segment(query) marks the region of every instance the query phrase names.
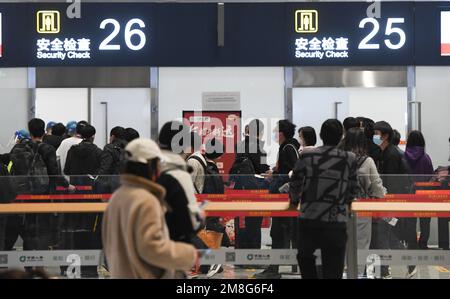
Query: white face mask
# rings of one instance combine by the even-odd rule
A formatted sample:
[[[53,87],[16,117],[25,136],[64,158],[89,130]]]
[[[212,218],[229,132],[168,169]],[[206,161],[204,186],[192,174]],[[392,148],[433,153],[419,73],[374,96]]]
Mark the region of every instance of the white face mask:
[[[273,137],[272,135],[273,141],[275,141],[277,144],[279,141],[279,133],[277,132],[273,132]]]
[[[374,135],[373,137],[373,141],[376,145],[380,146],[383,142],[383,140],[382,140],[380,135]]]

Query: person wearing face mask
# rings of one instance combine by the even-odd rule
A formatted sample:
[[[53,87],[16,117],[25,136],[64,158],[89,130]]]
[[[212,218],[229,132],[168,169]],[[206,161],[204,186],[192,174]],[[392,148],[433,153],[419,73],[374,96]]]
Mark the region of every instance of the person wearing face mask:
[[[393,130],[389,123],[384,121],[380,121],[374,124],[374,131],[373,142],[380,147],[381,153],[377,162],[378,171],[382,177],[383,183],[389,194],[407,194],[412,192],[412,183],[408,175],[410,173],[409,168],[404,158],[392,142],[393,136]],[[403,249],[403,245],[401,245],[400,240],[405,241],[408,249],[418,249],[416,230],[416,218],[407,218],[395,219],[386,220],[380,219],[374,219],[372,230],[374,237],[374,246],[380,249]],[[409,265],[406,278],[412,278],[417,272],[417,267],[413,265]],[[381,268],[381,277],[389,278],[388,268],[385,266]]]
[[[276,166],[273,171],[273,177],[270,178],[271,181],[269,189],[271,193],[281,193],[280,189],[289,182],[289,172],[294,168],[295,164],[298,160],[299,156],[298,152],[300,145],[294,137],[295,133],[295,125],[288,120],[279,120],[277,127],[273,130],[275,139],[279,145],[278,157]],[[291,218],[285,217],[273,217],[270,234],[272,239],[272,249],[287,249],[291,247],[297,247],[297,232],[295,228],[297,227],[297,220],[295,217]],[[253,278],[260,279],[277,279],[281,278],[278,265],[270,265],[267,269],[260,273],[255,274]],[[293,266],[293,271],[297,268]]]
[[[234,184],[234,189],[239,190],[256,190],[265,188],[264,181],[255,177],[256,174],[266,173],[271,168],[266,164],[267,154],[264,150],[265,143],[262,139],[264,135],[264,123],[258,119],[253,119],[245,128],[244,139],[236,145],[236,157],[230,172],[230,179]],[[261,249],[261,229],[263,217],[236,217],[234,221],[235,237],[235,249]],[[237,267],[248,267],[243,265]]]
[[[367,118],[360,118],[361,129],[362,128],[363,129],[368,142],[368,154],[376,163],[379,159],[379,158],[381,151],[380,147],[376,144],[375,143],[373,139],[374,135],[374,126],[375,122],[371,119]]]
[[[300,145],[299,152],[300,153],[308,151],[315,148],[315,147],[317,140],[316,132],[315,132],[314,128],[313,128],[309,126],[304,126],[306,127],[301,127],[298,131],[298,136],[299,136],[298,140]]]

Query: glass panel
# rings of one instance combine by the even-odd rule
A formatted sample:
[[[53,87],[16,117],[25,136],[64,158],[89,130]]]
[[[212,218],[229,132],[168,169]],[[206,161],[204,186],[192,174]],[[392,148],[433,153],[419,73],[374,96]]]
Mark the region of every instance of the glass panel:
[[[93,207],[95,203],[107,203],[113,192],[119,188],[120,180],[119,176],[73,176],[68,179],[76,186],[75,192],[59,186],[64,177],[49,177],[50,192],[38,188],[46,183],[38,177],[20,177],[0,176],[1,197],[0,214],[0,269],[43,269],[48,276],[60,278],[108,278],[109,274],[101,239],[102,207]],[[347,257],[355,252],[357,256],[357,265],[348,262],[343,277],[350,277],[351,269],[357,266],[358,278],[390,277],[395,278],[450,278],[449,226],[450,216],[450,177],[447,172],[431,176],[392,175],[380,177],[385,185],[396,193],[390,192],[383,198],[375,198],[362,194],[352,206],[357,215],[355,241],[351,237],[352,218],[348,221],[349,242],[347,246]],[[289,197],[283,184],[288,181],[288,176],[258,177],[250,175],[238,175],[225,182],[223,194],[197,194],[197,201],[206,214],[206,221],[198,237],[209,246],[197,246],[202,255],[199,278],[207,278],[212,265],[220,264],[225,271],[215,274],[212,278],[250,278],[266,269],[278,264],[279,275],[273,278],[300,278],[297,262],[297,242],[302,242],[298,235],[297,219],[298,213],[296,207],[289,206]],[[204,178],[208,184],[221,181],[224,177],[210,175]],[[84,205],[85,212],[80,212],[78,207],[67,208],[72,202]],[[321,251],[316,251],[316,265],[321,266]],[[281,234],[287,242],[278,246]],[[173,222],[167,221],[169,230],[173,230]],[[43,211],[43,204],[49,209]],[[86,207],[94,208],[86,212]]]

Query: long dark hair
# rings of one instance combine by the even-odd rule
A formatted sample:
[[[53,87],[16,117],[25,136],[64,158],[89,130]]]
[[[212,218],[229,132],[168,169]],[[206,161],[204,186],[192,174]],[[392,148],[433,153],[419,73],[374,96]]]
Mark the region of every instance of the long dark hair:
[[[363,130],[359,128],[352,128],[347,131],[347,132],[341,144],[340,148],[346,151],[348,151],[352,152],[358,156],[363,156],[367,155],[368,151],[368,140]]]
[[[423,134],[419,131],[414,130],[416,131],[410,131],[407,141],[407,147],[412,147],[416,146],[421,147],[425,147],[425,140]]]

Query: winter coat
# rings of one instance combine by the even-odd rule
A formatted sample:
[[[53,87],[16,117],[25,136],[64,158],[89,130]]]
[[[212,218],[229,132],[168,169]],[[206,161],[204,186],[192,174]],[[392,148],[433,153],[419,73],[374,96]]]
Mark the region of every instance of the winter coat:
[[[377,162],[377,167],[383,181],[383,185],[387,188],[388,193],[395,194],[407,194],[411,193],[412,189],[412,183],[411,178],[412,177],[408,176],[409,172],[409,168],[406,161],[402,155],[397,150],[396,146],[389,144],[381,153]]]
[[[112,175],[116,175],[120,173],[121,164],[123,159],[123,157],[121,154],[124,150],[127,144],[126,140],[119,139],[115,139],[112,143],[105,145],[103,150],[102,161],[102,170],[103,174]]]
[[[291,138],[280,145],[279,149],[277,162],[269,188],[270,193],[279,193],[281,187],[289,182],[289,177],[288,175],[291,170],[293,170],[299,157],[299,151],[300,145],[297,139]]]
[[[299,143],[296,138],[292,138],[288,140],[281,144],[279,148],[277,165],[276,170],[276,174],[287,175],[294,167],[299,157],[298,151],[300,147]]]
[[[70,181],[72,185],[79,186],[91,186],[95,192],[97,178],[96,176],[100,173],[100,167],[102,150],[92,143],[87,141],[83,141],[79,144],[71,147],[68,153],[64,171],[65,175],[70,175]],[[101,218],[101,215],[89,213],[88,214],[76,213],[68,214],[62,216],[62,229],[65,231],[96,231],[97,227]],[[92,199],[87,199],[86,202],[92,202]],[[77,201],[81,202],[84,200],[79,200]]]
[[[164,163],[162,164],[161,175],[156,182],[166,189],[166,195],[165,200],[172,209],[166,213],[166,219],[170,234],[172,240],[190,242],[192,235],[202,228],[203,221],[200,216],[200,210],[196,199],[195,192],[190,174],[186,171],[187,165],[181,156],[169,151],[163,151],[164,157]]]
[[[47,173],[49,177],[49,188],[48,192],[54,191],[56,186],[68,187],[68,182],[61,175],[59,167],[57,161],[56,157],[55,148],[49,144],[38,142],[32,142],[33,152],[38,152],[46,166],[47,170]],[[21,146],[24,144],[21,143],[14,146]],[[13,152],[14,148],[10,151]]]
[[[429,175],[434,174],[434,170],[431,159],[428,154],[425,153],[425,148],[423,147],[413,146],[415,147],[407,147],[405,153],[405,158],[410,168],[412,174],[420,174]],[[428,178],[428,182],[429,180],[431,178]]]
[[[73,145],[76,145],[82,142],[82,139],[78,137],[69,137],[71,138],[64,139],[61,143],[59,147],[56,151],[56,154],[59,159],[61,168],[64,171],[67,158],[69,150],[70,150]]]
[[[102,150],[92,143],[83,140],[80,144],[72,146],[68,153],[67,158],[65,165],[64,172],[67,175],[75,176],[90,175],[96,175],[100,173]],[[76,181],[79,179],[75,177],[70,181],[74,180]]]
[[[58,149],[63,140],[63,138],[62,136],[50,135],[45,135],[43,138],[43,142],[53,146],[55,149],[56,150]]]
[[[165,191],[162,186],[138,176],[130,175],[123,175],[122,180],[122,186],[113,194],[104,214],[102,233],[102,239],[109,270],[113,278],[143,278],[148,279],[173,278],[176,270],[188,270],[194,265],[196,258],[196,252],[193,246],[184,243],[172,241],[169,236],[169,232],[165,220],[165,213],[167,209],[167,205],[164,200]]]
[[[387,192],[383,185],[383,183],[377,170],[375,163],[372,158],[368,157],[362,163],[357,170],[359,183],[364,193],[370,198],[383,198]]]
[[[300,218],[324,227],[337,226],[345,228],[348,217],[348,204],[356,198],[359,190],[357,182],[357,166],[356,157],[353,153],[340,150],[335,147],[327,146],[322,146],[302,154],[295,166],[289,186],[290,199],[293,204],[297,204],[301,201],[301,209]]]
[[[256,138],[252,138],[247,135],[244,140],[237,144],[236,151],[236,160],[237,160],[244,156],[249,158],[253,165],[256,174],[264,173],[269,170],[270,167],[266,164],[267,154],[264,150],[264,142]]]
[[[197,152],[188,157],[187,161],[187,165],[193,168],[192,169],[191,177],[194,184],[195,189],[196,193],[201,194],[203,191],[204,184],[205,178],[205,173],[206,161],[202,154],[199,152]],[[192,157],[196,157],[202,161],[202,162],[198,161],[197,159]]]

